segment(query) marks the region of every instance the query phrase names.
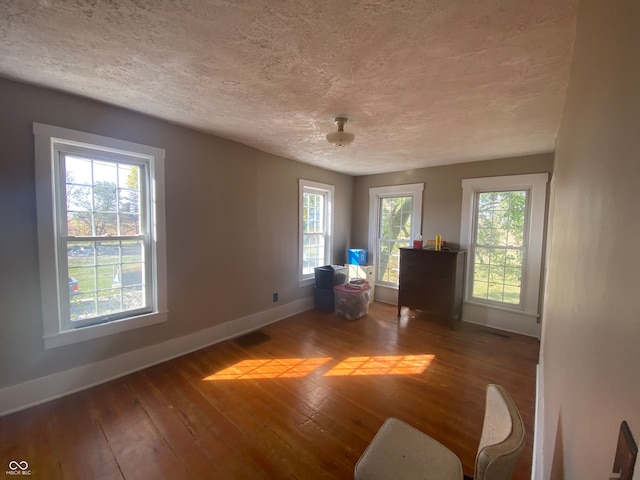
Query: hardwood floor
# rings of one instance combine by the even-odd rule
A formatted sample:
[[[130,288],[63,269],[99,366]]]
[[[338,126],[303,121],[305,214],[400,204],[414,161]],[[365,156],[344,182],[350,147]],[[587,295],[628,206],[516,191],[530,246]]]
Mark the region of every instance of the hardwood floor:
[[[521,412],[527,432],[526,448],[514,478],[530,479],[535,391],[535,375],[539,344],[535,339],[463,323],[456,331],[407,309],[398,320],[395,306],[374,303],[367,317],[351,322],[314,309],[263,328],[258,333],[227,341],[67,397],[0,418],[0,472],[11,461],[27,460],[33,478],[52,479],[352,479],[354,464],[386,417],[396,416],[421,429],[459,454],[466,474],[472,474],[483,419],[485,387],[489,383],[500,383],[510,392]]]

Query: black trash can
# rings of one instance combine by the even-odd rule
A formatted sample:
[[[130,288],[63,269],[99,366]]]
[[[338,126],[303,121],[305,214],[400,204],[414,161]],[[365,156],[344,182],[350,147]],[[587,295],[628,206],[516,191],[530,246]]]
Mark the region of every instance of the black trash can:
[[[334,286],[345,284],[347,279],[347,267],[340,265],[328,265],[314,268],[315,276],[314,297],[314,308],[332,313],[335,311],[335,305]]]
[[[315,276],[315,287],[321,289],[333,289],[333,286],[345,284],[347,279],[347,267],[342,265],[325,265],[327,266],[316,267],[314,268]]]

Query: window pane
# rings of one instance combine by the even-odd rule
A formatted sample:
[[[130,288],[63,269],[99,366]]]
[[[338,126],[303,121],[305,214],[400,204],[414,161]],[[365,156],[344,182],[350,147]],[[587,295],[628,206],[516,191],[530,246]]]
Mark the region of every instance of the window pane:
[[[117,286],[125,287],[140,286],[143,284],[143,276],[142,263],[130,263],[124,264],[123,262],[120,272],[121,276],[119,285],[115,280],[112,284],[114,287]]]
[[[413,198],[409,196],[380,198],[380,212],[379,227],[378,250],[377,254],[378,264],[377,281],[398,285],[399,268],[399,248],[409,246],[411,238],[411,217],[413,206]]]
[[[474,267],[474,279],[478,282],[489,282],[489,265],[484,265],[480,263],[476,263]]]
[[[115,188],[115,184],[101,182],[94,185],[94,208],[96,212],[117,212],[117,189]]]
[[[488,282],[483,282],[477,281],[479,282],[474,282],[473,287],[473,296],[477,298],[488,298]]]
[[[136,235],[142,233],[141,215],[141,193],[140,186],[141,166],[122,163],[110,162],[70,155],[64,156],[66,176],[66,201],[68,234],[72,236]]]
[[[504,297],[503,294],[503,285],[499,283],[491,283],[491,281],[488,285],[488,292],[487,299],[498,302],[502,302]]]
[[[136,309],[144,307],[144,291],[142,286],[135,286],[137,287],[125,288],[122,289],[122,295],[123,309],[127,310]]]
[[[517,305],[521,302],[522,278],[522,270],[524,254],[524,238],[527,208],[528,191],[506,191],[504,192],[485,192],[477,194],[474,243],[473,298]]]
[[[314,268],[325,264],[325,238],[323,235],[311,234],[305,234],[303,241],[303,274],[314,274]]]
[[[117,171],[118,167],[118,164],[114,162],[108,162],[93,160],[93,181],[94,185],[107,184],[112,185],[116,185],[118,181]]]
[[[69,179],[68,179],[66,196],[67,200],[67,210],[73,212],[90,212],[93,210],[92,197],[92,187],[78,185],[73,183],[69,183]]]
[[[96,316],[96,297],[95,292],[91,293],[82,293],[73,296],[70,300],[70,319],[72,322],[89,318]]]
[[[120,284],[120,265],[115,263],[112,265],[100,265],[96,267],[97,278],[98,286],[98,290],[102,290],[109,289],[115,284]]]
[[[120,188],[118,192],[119,207],[118,211],[122,213],[137,213],[140,211],[139,198],[139,192],[135,190]]]
[[[73,293],[78,295],[84,293],[95,292],[96,288],[95,266],[80,267],[69,267],[69,278],[75,280],[75,287]],[[70,295],[72,292],[70,288]]]
[[[391,239],[402,239],[409,240],[411,236],[411,227],[412,197],[396,197],[392,198],[382,198],[380,212],[381,212],[380,227],[380,238]]]
[[[139,263],[143,261],[143,245],[141,241],[133,240],[131,241],[122,241],[121,243],[122,259],[124,263]]]
[[[379,281],[394,284],[398,284],[399,274],[400,248],[409,246],[409,241],[381,241],[379,249],[379,260],[378,273],[377,277]]]
[[[136,235],[140,233],[140,216],[136,214],[119,214],[119,225],[120,235]]]
[[[119,313],[134,309],[142,309],[147,306],[145,268],[144,240],[95,240],[97,241],[70,241],[67,246],[67,259],[69,278],[70,321],[74,322],[104,315]]]
[[[516,304],[516,305],[520,303],[521,290],[521,286],[509,285],[504,285],[504,296],[502,301],[505,303]]]
[[[117,214],[113,213],[95,213],[94,216],[95,236],[118,235]]]
[[[490,265],[499,265],[501,266],[505,264],[506,260],[506,252],[504,249],[496,248],[489,249],[490,253]]]
[[[93,217],[91,213],[86,213],[68,212],[67,219],[67,227],[68,235],[75,236],[92,236],[93,221]]]
[[[96,242],[96,256],[98,265],[106,265],[115,264],[119,263],[120,257],[120,241],[114,240],[116,241],[100,241]]]
[[[76,265],[81,265],[94,264],[95,245],[93,241],[84,241],[82,242],[69,242],[67,245],[67,252],[70,259],[72,258]]]
[[[516,286],[520,286],[521,282],[522,272],[521,268],[504,267],[505,281],[505,285]]]
[[[307,192],[303,194],[303,233],[323,233],[325,229],[325,196],[321,194],[309,193]]]
[[[83,185],[92,185],[93,181],[92,166],[92,161],[89,159],[67,156],[66,161],[66,179],[68,184]]]
[[[318,185],[310,186],[301,181],[300,186],[300,220],[301,236],[299,246],[301,280],[314,274],[314,268],[330,263],[330,253],[331,249],[330,240],[330,215],[332,188],[329,184],[326,189]]]
[[[127,187],[135,191],[139,191],[139,185],[140,167],[136,165],[118,164],[118,185],[121,187]]]
[[[496,266],[491,265],[489,269],[489,281],[492,283],[500,283],[500,284],[504,283],[504,267]]]
[[[117,289],[111,289],[107,290],[98,290],[98,315],[106,315],[111,314],[118,313],[122,311],[122,305],[121,290]]]
[[[505,257],[505,265],[515,267],[521,268],[523,264],[523,250],[507,250]]]
[[[480,245],[491,245],[492,243],[492,229],[490,228],[478,228],[477,233],[477,244]]]

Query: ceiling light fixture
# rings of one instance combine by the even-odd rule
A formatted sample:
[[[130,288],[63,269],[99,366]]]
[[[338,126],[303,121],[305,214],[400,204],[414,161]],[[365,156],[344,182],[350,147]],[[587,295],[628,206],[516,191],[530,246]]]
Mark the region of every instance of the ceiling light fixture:
[[[335,123],[338,127],[338,131],[327,134],[327,141],[333,144],[338,147],[349,145],[355,139],[355,135],[351,133],[344,132],[344,126],[347,122],[347,118],[343,117],[335,117]]]

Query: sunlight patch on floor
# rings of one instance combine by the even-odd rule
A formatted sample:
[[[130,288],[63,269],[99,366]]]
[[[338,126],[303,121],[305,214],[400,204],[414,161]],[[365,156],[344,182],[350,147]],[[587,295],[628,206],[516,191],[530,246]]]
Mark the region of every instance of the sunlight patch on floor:
[[[268,359],[246,360],[242,361],[215,374],[204,378],[203,380],[224,380],[247,379],[276,378],[293,378],[305,376],[331,360],[331,358],[293,358],[289,359]]]
[[[297,378],[304,377],[333,359],[325,357],[317,357],[315,358],[264,359],[244,360],[202,379],[206,381],[250,379]],[[434,359],[436,355],[400,355],[398,356],[366,356],[350,357],[341,361],[324,374],[324,376],[357,376],[380,375],[421,375]]]
[[[362,357],[350,357],[341,362],[325,374],[327,376],[351,376],[374,375],[414,375],[423,373],[432,361],[435,355],[405,355],[403,356],[384,356]]]

